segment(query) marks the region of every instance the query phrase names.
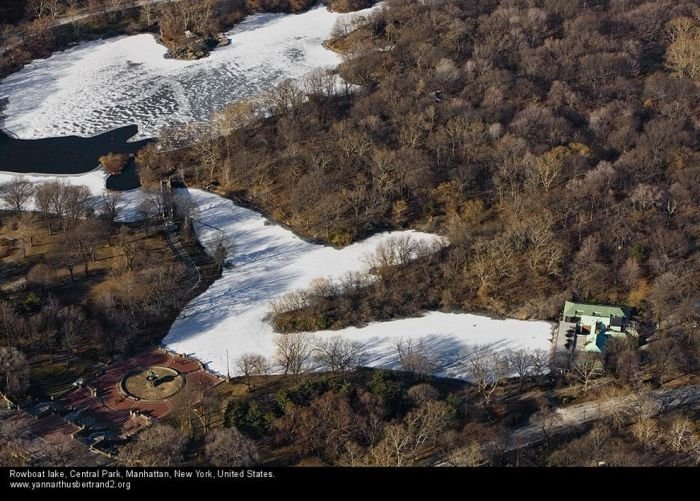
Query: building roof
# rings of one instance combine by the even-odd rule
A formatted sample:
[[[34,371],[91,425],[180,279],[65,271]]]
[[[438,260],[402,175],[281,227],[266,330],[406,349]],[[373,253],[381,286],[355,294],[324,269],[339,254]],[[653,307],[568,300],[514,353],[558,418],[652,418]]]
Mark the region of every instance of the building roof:
[[[591,352],[601,353],[604,351],[606,342],[608,336],[604,333],[600,333],[596,334],[592,334],[588,335],[586,341],[584,345],[584,351]]]
[[[566,301],[564,307],[564,316],[569,317],[590,316],[595,317],[608,318],[612,316],[623,317],[629,317],[629,309],[623,306],[604,305],[600,305],[581,303],[577,303]]]

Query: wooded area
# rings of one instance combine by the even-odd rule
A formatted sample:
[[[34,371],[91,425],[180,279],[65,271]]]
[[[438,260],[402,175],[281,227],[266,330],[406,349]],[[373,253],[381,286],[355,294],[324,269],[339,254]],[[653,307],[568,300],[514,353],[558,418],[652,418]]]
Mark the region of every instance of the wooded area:
[[[655,414],[649,386],[692,385],[698,370],[700,303],[700,161],[698,129],[700,113],[700,8],[692,0],[499,0],[424,2],[388,0],[387,7],[358,22],[339,21],[329,45],[344,52],[338,75],[321,68],[301,82],[286,81],[270,92],[220,110],[210,122],[165,130],[156,145],[146,146],[137,157],[142,183],[151,188],[173,174],[257,208],[308,238],[340,247],[386,229],[415,228],[444,234],[450,245],[418,249],[408,240],[390,242],[368,258],[368,272],[332,281],[320,280],[271,304],[277,329],[289,333],[279,338],[274,361],[250,353],[235,362],[241,381],[221,385],[216,416],[224,422],[196,443],[191,428],[185,438],[166,423],[151,428],[123,449],[119,462],[130,465],[180,464],[193,449],[205,454],[190,461],[241,467],[264,459],[272,464],[413,465],[438,460],[451,465],[697,465],[700,442],[693,413]],[[634,306],[646,349],[638,350],[637,341],[611,340],[603,356],[580,356],[566,374],[547,373],[543,354],[512,351],[493,353],[475,347],[463,360],[473,385],[432,378],[439,362],[425,346],[403,342],[396,346],[401,372],[355,370],[364,355],[362,347],[339,338],[316,339],[295,331],[330,329],[419,314],[427,310],[480,311],[520,318],[557,319],[564,300]],[[133,235],[128,229],[101,233],[93,217],[84,218],[81,189],[55,186],[32,191],[18,183],[2,193],[8,210],[34,196],[41,215],[18,214],[11,226],[24,248],[32,247],[33,233],[25,219],[41,217],[42,231],[71,236],[62,264],[73,279],[90,275],[96,244],[122,245],[119,290],[108,295],[96,324],[122,327],[125,321],[178,307],[169,303],[178,267],[128,265]],[[46,334],[3,341],[4,388],[20,392],[27,362],[18,348],[30,354],[73,344],[71,321],[58,333],[37,327],[25,331]],[[28,295],[11,306],[0,303],[0,325],[43,326],[46,318],[82,318],[44,295]],[[581,424],[555,437],[562,416],[556,411],[573,401],[613,407],[608,416],[593,426]],[[511,429],[524,423],[538,427],[545,439],[536,448],[512,443]],[[37,269],[26,280],[41,288],[47,270]],[[160,284],[151,295],[138,295],[145,285]],[[278,4],[261,2],[249,8],[274,10]],[[267,377],[273,364],[285,377]]]
[[[142,175],[147,181],[168,174],[162,166],[177,165],[193,184],[214,184],[230,195],[253,204],[307,237],[340,246],[386,229],[411,227],[439,232],[449,237],[450,247],[434,256],[403,266],[360,291],[360,299],[324,297],[325,305],[314,304],[315,316],[347,317],[329,325],[347,325],[350,310],[363,312],[353,322],[410,314],[427,309],[475,309],[524,318],[555,318],[564,299],[634,305],[644,319],[689,333],[697,321],[699,266],[697,249],[699,157],[697,145],[698,77],[695,67],[698,44],[698,10],[694,2],[627,2],[493,1],[481,2],[389,2],[390,8],[375,12],[353,32],[340,22],[335,35],[351,37],[339,73],[348,83],[338,96],[333,75],[320,69],[299,84],[288,81],[258,99],[233,104],[189,136],[198,141],[195,147],[159,155],[149,147],[139,157]],[[163,144],[174,143],[184,132],[164,131]]]
[[[30,383],[29,362],[36,357],[66,354],[76,360],[107,361],[142,350],[159,341],[180,309],[193,293],[186,268],[169,249],[159,227],[153,223],[162,203],[160,191],[150,192],[138,209],[145,218],[142,222],[128,225],[116,222],[121,214],[121,194],[107,193],[96,203],[87,188],[54,181],[34,186],[31,182],[19,178],[0,187],[0,207],[6,209],[0,221],[0,278],[0,349],[12,362],[0,368],[4,379],[0,384],[0,392],[22,398]],[[191,232],[185,232],[191,249],[197,252]],[[214,276],[219,275],[212,262],[206,269]]]
[[[261,209],[306,237],[340,247],[386,229],[415,228],[443,233],[451,244],[445,248],[419,249],[407,241],[394,241],[367,258],[370,272],[332,281],[320,280],[273,303],[275,327],[285,332],[331,329],[414,315],[427,310],[483,311],[522,318],[557,318],[566,299],[635,306],[644,342],[654,332],[654,341],[641,353],[637,342],[611,342],[603,357],[579,356],[564,378],[589,398],[603,402],[606,392],[623,392],[697,372],[700,265],[696,244],[698,236],[698,76],[694,69],[700,52],[698,9],[694,3],[626,1],[495,1],[422,3],[398,0],[361,22],[338,21],[330,46],[344,52],[339,89],[332,72],[318,70],[299,83],[286,81],[269,93],[220,111],[210,123],[164,131],[162,144],[195,144],[163,154],[149,146],[138,158],[143,177],[150,181],[171,174],[170,165],[191,184],[208,186]],[[520,374],[519,390],[538,364],[532,354],[476,355],[464,359],[475,385],[470,411],[460,416],[454,394],[442,398],[449,404],[415,402],[399,409],[383,399],[384,424],[363,406],[363,390],[321,391],[315,399],[277,408],[262,400],[230,404],[227,423],[302,462],[317,456],[323,464],[421,464],[417,453],[433,447],[445,451],[454,465],[511,464],[594,465],[604,456],[606,464],[665,464],[674,430],[688,438],[694,433],[682,415],[655,420],[644,410],[631,420],[616,413],[612,429],[595,426],[582,435],[546,440],[545,449],[504,454],[504,429],[483,424],[495,420],[507,428],[523,411],[509,408],[504,372]],[[358,357],[352,346],[313,345],[311,339],[287,334],[274,363],[292,375],[304,372],[301,360],[333,352]],[[430,350],[411,344],[396,346],[405,371],[426,375],[436,369]],[[529,402],[536,408],[530,422],[539,422],[547,438],[560,419],[546,404]],[[267,362],[252,359],[241,361],[247,383]],[[421,426],[429,415],[429,430],[441,430],[433,436]],[[643,445],[648,428],[654,446]],[[603,375],[615,381],[612,387],[600,382]]]

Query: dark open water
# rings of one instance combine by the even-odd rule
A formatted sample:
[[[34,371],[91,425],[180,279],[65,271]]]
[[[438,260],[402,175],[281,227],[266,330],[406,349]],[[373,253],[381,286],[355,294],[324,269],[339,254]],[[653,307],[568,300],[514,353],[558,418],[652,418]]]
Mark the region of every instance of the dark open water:
[[[12,137],[4,131],[0,130],[0,170],[19,173],[58,174],[66,175],[86,173],[95,169],[99,164],[99,157],[111,152],[118,153],[135,154],[151,140],[126,142],[138,132],[137,125],[130,125],[91,137],[70,136],[25,140]],[[123,191],[137,188],[139,184],[133,160],[121,175],[108,177],[106,184],[107,188],[116,191]]]

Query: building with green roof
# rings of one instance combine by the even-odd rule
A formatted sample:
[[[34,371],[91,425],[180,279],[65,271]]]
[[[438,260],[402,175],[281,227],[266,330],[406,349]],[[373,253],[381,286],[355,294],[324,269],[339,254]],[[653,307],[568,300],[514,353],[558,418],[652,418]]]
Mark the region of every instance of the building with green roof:
[[[582,303],[577,303],[566,301],[564,307],[561,321],[576,324],[576,334],[585,335],[586,339],[583,350],[593,352],[602,352],[609,336],[616,337],[620,336],[624,337],[632,313],[629,308],[622,306],[602,305]]]

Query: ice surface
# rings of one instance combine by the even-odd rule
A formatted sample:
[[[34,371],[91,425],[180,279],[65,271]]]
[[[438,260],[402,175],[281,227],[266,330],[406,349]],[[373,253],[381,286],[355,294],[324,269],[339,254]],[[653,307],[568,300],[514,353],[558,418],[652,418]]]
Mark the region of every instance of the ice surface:
[[[202,243],[209,252],[224,235],[232,252],[231,267],[225,269],[222,276],[183,310],[163,342],[170,349],[197,357],[211,369],[222,374],[236,374],[235,361],[244,353],[256,353],[273,357],[275,334],[269,322],[270,301],[290,291],[308,286],[313,279],[339,277],[348,272],[366,269],[365,256],[393,235],[409,234],[415,239],[425,241],[438,240],[438,236],[414,231],[397,232],[380,234],[340,250],[305,242],[286,229],[271,223],[254,211],[237,206],[230,200],[199,190],[189,190],[195,230]],[[316,336],[341,335],[364,343],[370,356],[367,366],[392,368],[397,365],[395,342],[401,338],[419,340],[439,356],[444,368],[441,374],[454,377],[464,377],[456,363],[465,346],[489,344],[495,349],[526,347],[549,350],[553,325],[547,322],[496,319],[472,314],[453,314],[434,312],[421,317],[374,323],[364,327],[320,332]]]
[[[140,127],[136,139],[154,136],[165,125],[208,119],[212,112],[235,100],[265,91],[287,78],[298,79],[316,67],[335,67],[340,61],[339,55],[323,47],[322,42],[328,38],[339,14],[330,12],[323,6],[301,14],[258,14],[249,17],[226,34],[232,41],[231,45],[213,50],[209,57],[194,61],[164,59],[166,48],[158,43],[152,35],[145,34],[84,43],[46,59],[36,60],[0,83],[0,98],[8,97],[5,127],[22,139],[72,135],[89,136],[128,124],[136,124]],[[361,11],[353,15],[363,15],[368,11]]]

